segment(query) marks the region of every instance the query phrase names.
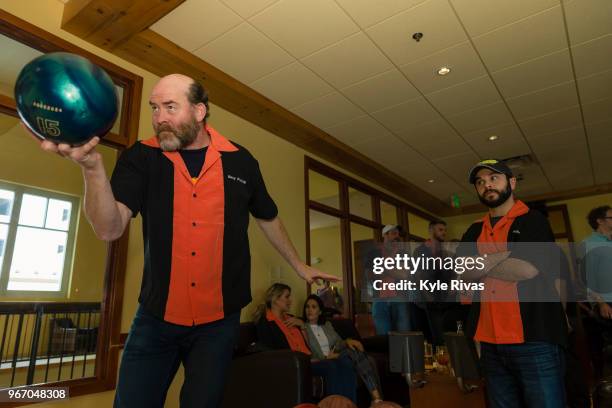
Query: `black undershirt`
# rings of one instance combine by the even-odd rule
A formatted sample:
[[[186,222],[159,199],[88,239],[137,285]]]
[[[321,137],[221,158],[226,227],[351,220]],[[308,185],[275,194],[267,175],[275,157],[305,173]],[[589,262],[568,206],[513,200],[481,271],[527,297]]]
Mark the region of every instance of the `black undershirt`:
[[[196,178],[198,177],[204,164],[206,153],[208,146],[200,149],[188,150],[178,150],[188,170],[191,177]]]
[[[494,227],[497,222],[502,218],[502,216],[498,216],[496,217],[490,217],[491,226]]]

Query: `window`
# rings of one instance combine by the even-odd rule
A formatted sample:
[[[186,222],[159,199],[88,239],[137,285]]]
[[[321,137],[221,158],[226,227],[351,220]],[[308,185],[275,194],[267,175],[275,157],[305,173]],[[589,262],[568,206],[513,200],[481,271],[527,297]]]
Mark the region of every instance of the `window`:
[[[359,290],[362,281],[361,250],[364,241],[382,240],[382,227],[387,224],[400,224],[406,229],[408,241],[424,241],[428,234],[428,222],[436,218],[425,212],[344,174],[305,155],[306,196],[306,220],[307,224],[306,251],[307,257],[316,268],[343,277],[342,281],[339,285],[344,302],[343,311],[346,316],[354,316],[356,320],[361,315],[370,313],[367,302],[362,302]]]
[[[118,153],[135,142],[138,133],[143,78],[23,20],[0,8],[0,43],[2,67],[2,82],[0,86],[0,134],[2,141],[0,152],[0,178],[12,184],[1,184],[0,214],[0,236],[4,237],[0,246],[0,306],[6,311],[18,310],[16,314],[5,314],[0,325],[8,330],[13,339],[21,328],[19,352],[27,357],[19,362],[0,376],[0,388],[47,383],[68,387],[71,395],[80,395],[103,391],[115,383],[120,349],[116,344],[120,337],[121,326],[110,322],[121,320],[125,270],[128,248],[128,234],[109,245],[97,238],[88,224],[81,222],[82,206],[76,197],[83,197],[83,183],[81,174],[69,160],[60,160],[43,151],[29,139],[19,124],[12,91],[19,71],[26,63],[39,54],[60,51],[75,53],[86,57],[105,70],[122,90],[119,95],[121,112],[113,130],[103,138],[96,150],[101,153],[109,175],[115,165]],[[61,290],[56,292],[36,291],[20,292],[7,289],[19,220],[20,204],[24,193],[70,203],[41,228],[67,233],[65,248],[56,247],[57,251],[65,251],[63,263]],[[33,336],[37,322],[43,325],[38,344],[49,348],[48,321],[34,312],[41,308],[46,316],[56,314],[58,319],[66,318],[65,314],[79,311],[73,321],[76,326],[75,350],[83,344],[78,338],[96,339],[95,371],[79,367],[79,361],[65,356],[51,360],[53,369],[38,366],[28,353],[34,347]],[[14,352],[18,344],[12,343],[9,333],[4,350],[8,347]],[[75,328],[68,328],[60,342],[68,341]],[[98,313],[96,318],[84,320],[84,311]],[[68,231],[52,227],[68,220]],[[23,325],[12,325],[13,320],[18,321],[23,316]],[[25,189],[20,186],[31,186],[41,190]],[[37,252],[30,249],[30,256],[38,256]],[[24,361],[30,361],[27,369],[23,367]],[[54,194],[49,191],[61,191],[65,194]],[[90,329],[95,331],[95,335],[88,334]]]
[[[4,296],[17,296],[21,297],[46,295],[64,297],[68,294],[67,288],[71,269],[79,202],[79,197],[34,188],[6,182],[0,182],[0,293]]]

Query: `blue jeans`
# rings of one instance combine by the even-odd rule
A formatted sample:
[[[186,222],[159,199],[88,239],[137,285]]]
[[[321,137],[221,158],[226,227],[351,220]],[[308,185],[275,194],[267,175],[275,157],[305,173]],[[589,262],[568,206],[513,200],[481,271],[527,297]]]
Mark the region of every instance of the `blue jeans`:
[[[408,304],[404,302],[381,302],[380,301],[372,303],[372,316],[375,326],[377,335],[385,335],[390,331],[410,331],[411,329],[408,308]]]
[[[564,383],[565,361],[564,350],[559,346],[554,344],[541,342],[528,342],[530,343],[500,345],[485,343],[481,343],[481,362],[486,382],[489,408],[527,407],[532,408],[565,408],[565,390]]]
[[[114,404],[114,408],[162,408],[170,385],[180,364],[184,365],[185,377],[180,394],[180,408],[217,408],[221,406],[226,376],[233,352],[234,345],[238,338],[240,313],[234,313],[219,321],[193,326],[182,326],[168,323],[151,315],[139,306],[126,342],[122,357]]]
[[[311,371],[313,376],[319,376],[323,377],[325,388],[325,395],[342,395],[357,404],[357,378],[352,360],[345,354],[341,354],[341,356],[335,359],[317,361],[311,363]]]

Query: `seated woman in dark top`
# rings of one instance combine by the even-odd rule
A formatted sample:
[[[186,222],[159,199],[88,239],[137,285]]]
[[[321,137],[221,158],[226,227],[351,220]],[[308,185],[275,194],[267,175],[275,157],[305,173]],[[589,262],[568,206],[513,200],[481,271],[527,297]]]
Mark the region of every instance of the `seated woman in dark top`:
[[[258,339],[261,344],[272,349],[289,349],[311,355],[311,351],[308,347],[304,335],[305,325],[302,320],[289,314],[291,303],[291,288],[285,284],[275,283],[266,291],[265,303],[259,306],[255,314],[254,318]],[[357,382],[352,363],[348,358],[338,358],[317,361],[313,361],[311,367],[312,375],[323,377],[327,395],[337,394],[342,395],[356,402],[356,394]]]
[[[311,294],[304,303],[303,314],[305,322],[306,336],[307,343],[312,353],[311,357],[313,361],[319,360],[340,359],[347,359],[352,362],[353,368],[361,377],[371,395],[373,405],[382,401],[380,390],[380,382],[377,373],[375,363],[368,358],[364,351],[363,345],[359,341],[352,339],[343,340],[338,334],[330,322],[326,320],[323,314],[324,305],[321,299],[317,295]]]

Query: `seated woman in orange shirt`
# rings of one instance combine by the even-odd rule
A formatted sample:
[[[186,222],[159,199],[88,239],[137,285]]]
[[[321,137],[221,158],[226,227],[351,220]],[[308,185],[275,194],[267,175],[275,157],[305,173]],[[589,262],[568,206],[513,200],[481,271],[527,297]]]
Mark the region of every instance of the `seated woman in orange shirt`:
[[[304,335],[305,325],[303,321],[289,313],[291,305],[291,287],[281,283],[274,283],[266,292],[264,304],[260,305],[255,314],[254,318],[259,342],[266,347],[274,349],[290,349],[311,356],[311,351],[307,345]],[[350,359],[339,358],[311,362],[312,375],[323,377],[327,395],[335,394],[344,396],[356,402],[357,379]]]

